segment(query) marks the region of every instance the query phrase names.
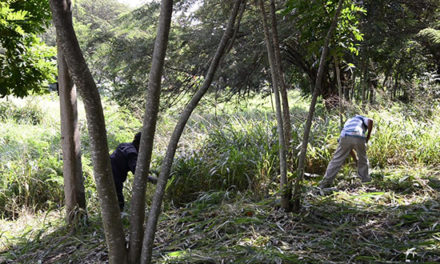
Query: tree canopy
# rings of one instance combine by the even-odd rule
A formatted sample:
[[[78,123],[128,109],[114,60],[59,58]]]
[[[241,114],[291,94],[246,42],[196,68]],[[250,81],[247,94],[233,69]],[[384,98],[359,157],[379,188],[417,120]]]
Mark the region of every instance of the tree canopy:
[[[39,93],[47,91],[47,84],[54,81],[55,67],[55,49],[47,46],[38,38],[38,34],[43,33],[51,18],[48,2],[37,0],[21,1],[15,0],[0,1],[0,97],[11,94],[22,97],[32,93]]]

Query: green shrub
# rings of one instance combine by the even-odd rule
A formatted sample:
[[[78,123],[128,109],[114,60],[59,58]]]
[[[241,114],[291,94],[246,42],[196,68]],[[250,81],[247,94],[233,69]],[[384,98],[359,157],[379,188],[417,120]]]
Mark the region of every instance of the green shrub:
[[[185,150],[177,154],[167,191],[170,198],[175,201],[184,202],[196,198],[198,193],[210,190],[226,190],[232,186],[239,190],[248,189],[259,195],[278,190],[279,174],[278,142],[276,130],[276,120],[272,110],[262,107],[266,111],[258,111],[247,105],[235,106],[235,113],[225,110],[223,115],[213,116],[205,112],[202,117],[196,116],[193,124],[205,129],[200,131],[193,127],[187,128],[194,133],[206,134],[200,137],[202,143],[194,137],[192,142],[185,138]],[[371,168],[406,166],[416,167],[427,166],[437,166],[440,162],[440,117],[430,115],[420,107],[401,110],[407,106],[403,104],[397,104],[387,108],[379,106],[375,109],[367,106],[362,110],[356,105],[348,105],[347,116],[362,114],[375,120],[373,134],[367,148]],[[339,117],[336,111],[328,111],[322,105],[318,105],[318,110],[312,125],[306,161],[306,172],[323,175],[335,151],[340,131]],[[292,142],[294,161],[293,176],[295,171],[307,115],[304,108],[293,107],[291,112],[293,121]],[[340,171],[344,174],[350,174],[355,170],[349,162]],[[430,104],[431,113],[440,110],[436,104]]]
[[[11,120],[17,123],[22,124],[29,124],[36,125],[41,123],[44,117],[44,113],[40,106],[35,102],[28,100],[24,106],[17,106],[14,102],[10,101],[6,101],[0,102],[0,121],[4,121]]]
[[[372,116],[375,122],[371,144],[369,146],[368,152],[370,159],[370,163],[381,168],[400,165],[405,166],[436,166],[440,164],[440,135],[438,131],[440,130],[440,118],[436,117],[433,118],[413,117],[412,112],[407,109],[405,116],[401,105],[396,105],[388,111],[375,111]],[[434,109],[440,110],[438,106],[434,105]]]

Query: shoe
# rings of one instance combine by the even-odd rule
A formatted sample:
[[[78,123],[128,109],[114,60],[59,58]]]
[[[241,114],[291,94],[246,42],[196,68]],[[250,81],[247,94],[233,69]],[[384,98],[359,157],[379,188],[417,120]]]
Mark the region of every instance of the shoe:
[[[370,181],[372,180],[371,177],[366,178],[362,179],[361,178],[362,183],[372,182]]]
[[[336,191],[338,191],[338,189],[334,187],[328,187],[330,188],[325,188],[321,189],[320,187],[320,192],[321,196],[324,196],[329,195]]]

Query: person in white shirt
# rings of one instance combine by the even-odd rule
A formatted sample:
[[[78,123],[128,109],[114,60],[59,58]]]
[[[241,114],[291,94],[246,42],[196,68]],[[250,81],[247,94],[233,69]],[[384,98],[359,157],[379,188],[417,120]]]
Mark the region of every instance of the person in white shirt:
[[[331,186],[339,170],[350,153],[357,163],[358,175],[361,178],[362,182],[367,182],[371,181],[368,171],[368,160],[366,152],[366,145],[370,138],[373,125],[373,120],[364,116],[357,115],[347,120],[341,133],[338,146],[331,161],[328,166],[324,177],[318,186],[321,188],[327,188]],[[354,154],[353,150],[355,150],[358,157]]]

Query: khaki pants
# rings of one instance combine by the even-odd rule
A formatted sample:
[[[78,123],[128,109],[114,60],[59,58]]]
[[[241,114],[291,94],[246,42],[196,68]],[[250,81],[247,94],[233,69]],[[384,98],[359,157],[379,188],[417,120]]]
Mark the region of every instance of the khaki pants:
[[[338,147],[331,161],[328,166],[324,177],[319,186],[322,188],[326,188],[331,186],[339,170],[352,149],[356,151],[358,158],[357,166],[358,172],[358,176],[361,178],[362,182],[367,182],[371,180],[371,179],[368,173],[368,159],[366,153],[366,142],[364,138],[346,136],[341,138],[340,139]]]

